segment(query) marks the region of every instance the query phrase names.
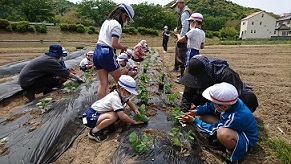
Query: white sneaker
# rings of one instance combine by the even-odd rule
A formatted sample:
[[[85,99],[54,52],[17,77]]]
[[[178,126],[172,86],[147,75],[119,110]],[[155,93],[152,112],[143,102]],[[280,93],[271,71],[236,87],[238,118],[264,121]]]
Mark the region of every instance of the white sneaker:
[[[164,54],[168,52],[167,51],[163,51]]]

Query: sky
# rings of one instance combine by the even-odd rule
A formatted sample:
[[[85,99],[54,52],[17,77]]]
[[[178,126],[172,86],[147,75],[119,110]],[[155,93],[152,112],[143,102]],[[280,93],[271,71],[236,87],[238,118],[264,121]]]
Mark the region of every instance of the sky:
[[[291,0],[226,0],[228,1],[232,1],[232,2],[240,5],[246,7],[258,8],[267,12],[272,12],[276,14],[280,15],[284,13],[290,13],[291,11]],[[112,0],[116,3],[121,3],[136,4],[144,2],[152,3],[156,4],[165,5],[172,1],[158,0]],[[68,0],[75,3],[77,2],[80,2],[82,0]]]

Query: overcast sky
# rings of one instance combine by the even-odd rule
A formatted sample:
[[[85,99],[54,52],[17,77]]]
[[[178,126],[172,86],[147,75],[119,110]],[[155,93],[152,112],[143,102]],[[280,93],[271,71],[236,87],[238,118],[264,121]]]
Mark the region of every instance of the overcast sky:
[[[268,12],[272,12],[276,14],[280,15],[284,13],[290,13],[291,11],[291,0],[227,0],[240,5],[245,7],[249,7],[258,8],[262,10],[264,10]],[[172,1],[158,0],[113,0],[114,2],[119,3],[137,4],[143,2],[153,3],[156,4],[165,5]],[[68,1],[75,2],[79,2],[82,0],[70,0]]]

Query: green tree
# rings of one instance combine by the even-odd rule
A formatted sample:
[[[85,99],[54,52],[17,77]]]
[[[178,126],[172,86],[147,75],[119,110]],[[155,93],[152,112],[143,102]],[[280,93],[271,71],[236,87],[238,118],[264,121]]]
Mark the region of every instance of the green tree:
[[[52,0],[27,0],[20,5],[23,14],[26,18],[26,20],[31,21],[41,22],[44,21],[52,21],[54,17],[53,7],[53,3]]]
[[[224,38],[229,39],[236,39],[239,33],[234,27],[223,27],[219,32],[219,37],[222,39],[226,39]]]
[[[110,0],[83,0],[79,5],[78,3],[77,14],[82,20],[89,19],[90,19],[94,20],[97,26],[101,26],[104,21],[105,21],[112,10],[116,7],[117,7],[117,4]]]

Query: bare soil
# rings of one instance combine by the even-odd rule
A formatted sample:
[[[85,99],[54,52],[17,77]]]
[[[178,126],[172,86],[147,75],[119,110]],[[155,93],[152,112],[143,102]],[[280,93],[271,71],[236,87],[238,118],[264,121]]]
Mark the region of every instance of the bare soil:
[[[215,57],[227,60],[231,68],[238,72],[242,80],[254,89],[259,101],[259,107],[254,114],[258,123],[260,139],[257,144],[239,163],[280,163],[280,160],[273,155],[272,150],[265,144],[263,138],[277,136],[284,138],[288,144],[291,144],[291,116],[290,112],[291,106],[291,98],[290,93],[291,89],[291,45],[237,45],[235,46],[207,46],[202,50],[202,54],[209,57]],[[59,164],[66,163],[78,164],[81,163],[96,163],[104,164],[111,163],[111,157],[119,144],[120,132],[118,131],[110,135],[110,138],[106,142],[98,143],[88,139],[87,134],[89,129],[86,129],[75,141],[69,149],[53,163]],[[52,31],[45,35],[21,34],[1,34],[1,39],[10,40],[35,40],[39,39],[48,40],[61,40],[61,42],[53,42],[66,46],[69,51],[74,51],[77,45],[84,45],[85,49],[93,49],[97,40],[97,36],[64,33],[60,34],[56,29],[52,29]],[[14,44],[4,42],[0,42],[0,65],[12,62],[31,59],[47,51],[48,47],[52,42],[41,43],[27,42],[13,42]],[[172,90],[180,96],[179,92],[183,92],[183,86],[174,82],[178,73],[170,73],[169,71],[173,68],[174,60],[174,41],[170,40],[168,53],[164,54],[160,46],[162,37],[132,36],[134,37],[123,36],[121,40],[131,48],[140,40],[145,38],[148,42],[149,46],[157,49],[161,56],[163,64],[174,86]],[[11,98],[4,100],[0,102],[0,118],[16,110],[27,103],[25,98],[21,95],[16,95]],[[202,147],[201,157],[207,163],[222,163],[223,152],[216,151],[207,147]],[[56,92],[52,92],[50,97],[60,98],[63,96]]]

